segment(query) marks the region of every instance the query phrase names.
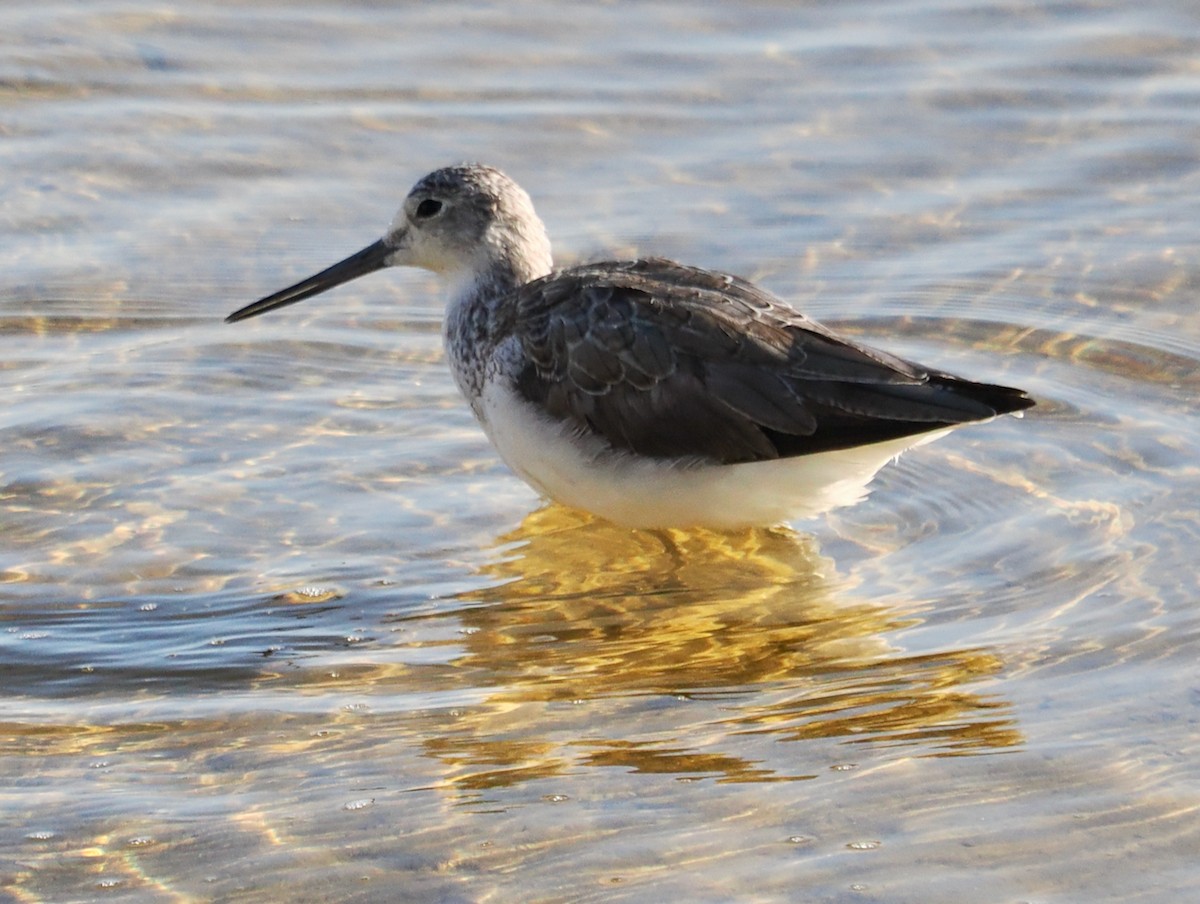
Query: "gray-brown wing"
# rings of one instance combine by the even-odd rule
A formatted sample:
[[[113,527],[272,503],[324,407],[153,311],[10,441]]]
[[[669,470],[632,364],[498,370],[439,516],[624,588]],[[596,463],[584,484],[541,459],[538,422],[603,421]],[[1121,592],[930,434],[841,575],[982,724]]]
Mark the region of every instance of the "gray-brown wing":
[[[518,391],[553,416],[605,437],[615,448],[659,458],[694,458],[724,463],[756,461],[849,447],[927,431],[1033,405],[1020,390],[975,383],[933,371],[839,337],[743,279],[655,259],[577,267],[532,282],[517,292],[514,329],[530,362],[518,380]]]

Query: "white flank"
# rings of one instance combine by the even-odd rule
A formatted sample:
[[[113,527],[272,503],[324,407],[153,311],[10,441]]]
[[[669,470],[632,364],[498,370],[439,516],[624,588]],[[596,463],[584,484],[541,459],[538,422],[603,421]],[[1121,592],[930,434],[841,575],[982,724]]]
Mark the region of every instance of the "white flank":
[[[727,529],[802,520],[863,499],[872,478],[883,466],[907,449],[943,436],[952,428],[852,448],[764,462],[729,465],[698,464],[675,460],[648,459],[613,451],[597,438],[577,436],[562,424],[550,420],[498,381],[490,381],[484,390],[479,408],[486,432],[506,463],[540,493],[565,505],[589,511],[622,525],[635,528],[700,527]]]

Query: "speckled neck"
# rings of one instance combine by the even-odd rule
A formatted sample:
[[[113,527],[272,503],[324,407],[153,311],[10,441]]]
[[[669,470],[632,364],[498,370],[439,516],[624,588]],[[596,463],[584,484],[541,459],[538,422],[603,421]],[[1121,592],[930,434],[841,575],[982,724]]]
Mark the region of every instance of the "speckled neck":
[[[508,260],[502,260],[457,286],[451,296],[443,326],[443,341],[452,374],[460,391],[471,404],[477,416],[484,420],[479,398],[490,369],[500,364],[495,351],[512,335],[513,306],[516,290],[536,277],[523,278]]]

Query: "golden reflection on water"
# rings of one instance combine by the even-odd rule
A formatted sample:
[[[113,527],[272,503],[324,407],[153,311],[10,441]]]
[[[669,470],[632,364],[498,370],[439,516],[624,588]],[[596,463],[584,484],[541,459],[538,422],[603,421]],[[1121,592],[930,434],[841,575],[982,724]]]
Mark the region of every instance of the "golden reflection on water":
[[[340,851],[342,820],[387,821],[421,807],[419,822],[434,834],[447,819],[516,812],[533,796],[589,786],[648,788],[647,776],[735,785],[802,782],[856,762],[997,753],[1023,744],[1009,702],[991,693],[989,679],[1009,666],[992,648],[906,649],[926,599],[876,604],[805,535],[786,530],[631,532],[552,506],[529,515],[518,529],[490,541],[492,558],[473,583],[487,586],[451,597],[415,597],[404,585],[412,562],[401,557],[388,581],[347,579],[334,589],[320,578],[264,593],[258,605],[239,597],[221,626],[252,659],[183,650],[195,663],[190,687],[126,677],[93,705],[67,699],[42,701],[0,724],[0,753],[41,777],[30,803],[19,790],[10,796],[25,855],[15,892],[36,901],[35,888],[68,889],[78,899],[118,887],[177,895],[175,876],[224,874],[230,863],[252,868],[288,853],[309,868]],[[176,510],[154,502],[125,509],[132,517],[41,553],[44,558],[9,568],[0,580],[48,582],[64,569],[97,568],[107,556],[130,572],[133,552],[144,550],[135,581],[112,576],[99,585],[137,591],[146,575],[170,576],[187,555],[161,556]],[[57,834],[42,841],[43,809],[68,808],[61,788],[82,788],[87,805],[50,824]],[[80,482],[38,487],[43,497],[83,505],[100,490]],[[190,583],[222,586],[229,575],[215,567],[211,574],[190,573]],[[194,839],[178,828],[193,818],[218,828]],[[160,794],[176,812],[139,807]],[[105,681],[104,667],[79,686],[92,691]],[[401,606],[385,612],[386,587],[394,587]],[[297,626],[306,618],[319,625],[308,635]]]
[[[857,597],[810,537],[783,530],[754,530],[731,535],[696,531],[628,532],[557,506],[536,512],[500,543],[518,547],[517,553],[484,569],[499,585],[458,597],[472,605],[455,613],[465,627],[464,653],[452,663],[472,686],[491,688],[484,704],[464,711],[451,732],[425,740],[426,751],[452,768],[450,781],[466,788],[498,787],[586,766],[620,766],[634,771],[709,776],[725,781],[778,781],[812,776],[764,766],[741,749],[756,734],[787,742],[815,738],[918,747],[921,754],[956,755],[1013,747],[1023,742],[1006,702],[966,687],[1001,670],[1003,660],[990,649],[964,649],[909,655],[884,637],[917,621]],[[704,748],[682,740],[681,716],[663,718],[663,700],[706,702],[698,717],[683,716],[688,737],[703,736]],[[569,710],[599,701],[622,711],[619,720],[571,719]]]

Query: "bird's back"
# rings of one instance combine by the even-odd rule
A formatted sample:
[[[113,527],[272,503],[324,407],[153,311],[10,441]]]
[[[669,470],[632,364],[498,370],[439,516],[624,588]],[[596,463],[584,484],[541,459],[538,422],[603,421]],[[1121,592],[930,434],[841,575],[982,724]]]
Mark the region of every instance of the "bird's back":
[[[658,459],[687,459],[722,464],[763,461],[855,447],[925,433],[1030,407],[1034,402],[1021,390],[966,380],[912,363],[842,337],[799,313],[774,296],[737,277],[657,259],[585,265],[561,271],[521,286],[508,306],[511,331],[523,351],[524,364],[516,378],[517,393],[547,414],[604,440],[617,450]]]

